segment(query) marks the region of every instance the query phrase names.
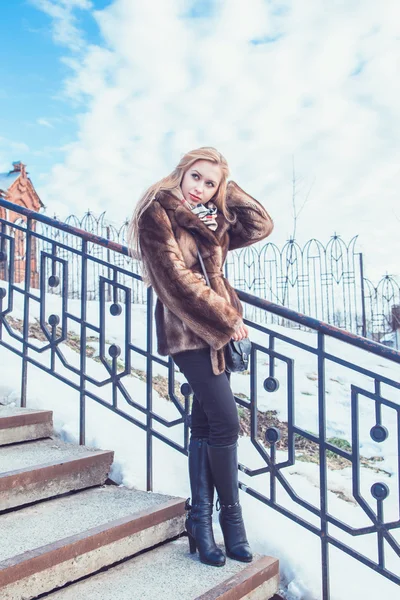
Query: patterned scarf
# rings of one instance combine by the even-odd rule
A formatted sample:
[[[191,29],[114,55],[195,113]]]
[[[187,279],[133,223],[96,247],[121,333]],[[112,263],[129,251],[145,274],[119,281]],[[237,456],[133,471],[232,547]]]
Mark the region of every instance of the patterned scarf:
[[[197,214],[198,218],[211,230],[214,231],[218,228],[218,224],[216,220],[217,216],[217,207],[213,202],[209,201],[208,203],[204,205],[204,209],[203,213]],[[193,212],[197,205],[191,205],[186,199],[182,197],[181,201],[184,206]],[[208,213],[205,212],[208,211]]]

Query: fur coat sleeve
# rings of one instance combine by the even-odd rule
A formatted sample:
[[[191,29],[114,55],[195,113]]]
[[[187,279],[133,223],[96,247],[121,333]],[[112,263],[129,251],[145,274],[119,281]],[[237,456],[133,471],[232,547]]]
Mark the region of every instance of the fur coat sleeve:
[[[263,206],[256,200],[245,192],[233,181],[229,181],[227,186],[226,201],[228,207],[237,217],[237,221],[230,227],[229,232],[230,241],[228,250],[232,250],[251,245],[267,237],[273,230],[273,222],[270,216]]]
[[[175,238],[170,219],[165,210],[158,201],[154,201],[146,210],[141,217],[139,225],[139,236],[142,255],[153,287],[160,301],[172,312],[180,318],[185,325],[215,350],[219,350],[228,343],[242,319],[238,311],[224,298],[212,290],[201,277],[186,266],[181,250]]]

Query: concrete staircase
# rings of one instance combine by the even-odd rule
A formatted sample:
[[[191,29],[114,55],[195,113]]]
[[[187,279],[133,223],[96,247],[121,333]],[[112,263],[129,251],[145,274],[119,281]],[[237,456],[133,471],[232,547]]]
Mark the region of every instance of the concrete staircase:
[[[133,490],[105,484],[113,459],[113,453],[64,443],[53,435],[52,412],[0,407],[0,600],[29,600],[41,596],[53,600],[111,600],[159,600],[166,598],[184,600],[244,599],[267,600],[273,597],[278,588],[279,576],[278,561],[270,557],[258,557],[249,565],[228,560],[224,568],[213,568],[201,564],[197,556],[190,556],[186,537],[180,537],[184,531],[184,499]]]

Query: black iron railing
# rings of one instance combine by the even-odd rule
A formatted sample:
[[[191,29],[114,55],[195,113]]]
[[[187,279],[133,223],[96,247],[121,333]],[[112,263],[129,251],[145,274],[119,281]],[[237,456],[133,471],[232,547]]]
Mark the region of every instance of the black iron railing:
[[[364,256],[357,248],[358,237],[354,236],[347,244],[340,236],[336,234],[325,244],[316,239],[311,239],[301,247],[293,238],[281,247],[269,241],[229,253],[225,266],[226,274],[234,287],[274,303],[288,307],[352,332],[388,344],[400,350],[393,332],[394,307],[400,306],[400,285],[396,277],[386,274],[375,286],[364,272]],[[66,218],[65,224],[76,227],[112,242],[126,246],[128,221],[117,227],[108,221],[104,212],[98,217],[89,211],[80,218],[73,214]],[[88,244],[88,253],[130,271],[137,271],[137,263],[123,254],[110,252],[109,246]],[[80,240],[66,229],[57,229],[46,222],[39,222],[36,229],[47,239],[54,239],[71,248],[80,245]],[[80,298],[80,261],[73,255],[70,263],[71,273],[68,293],[71,298]],[[98,299],[99,290],[94,282],[101,273],[101,265],[92,265],[96,275],[85,290],[89,299]],[[269,323],[278,323],[278,318],[272,313],[258,310],[257,319]],[[132,295],[133,302],[146,303],[146,294],[138,285]],[[16,280],[21,263],[21,256],[16,265]],[[22,217],[16,224],[24,224]],[[251,311],[248,317],[253,318]]]
[[[253,344],[249,377],[249,393],[236,396],[239,411],[248,425],[251,441],[263,466],[241,465],[243,491],[318,536],[321,548],[322,598],[328,600],[330,596],[329,556],[334,548],[359,561],[396,585],[400,584],[399,566],[400,490],[398,481],[400,466],[400,352],[239,290],[239,297],[248,308],[275,315],[281,324],[289,322],[305,327],[308,333],[277,325],[266,325],[263,320],[245,319],[252,332]],[[16,222],[0,218],[0,345],[21,358],[21,405],[26,405],[30,369],[34,367],[54,377],[79,394],[79,424],[80,444],[85,442],[87,405],[94,401],[146,433],[147,490],[153,487],[153,440],[158,440],[182,454],[187,455],[191,388],[186,384],[176,389],[173,359],[163,359],[154,352],[153,311],[153,290],[144,288],[140,276],[112,260],[111,252],[127,257],[128,250],[118,244],[1,200],[0,206],[19,214],[22,218]],[[348,468],[351,473],[350,499],[364,518],[364,525],[351,523],[336,515],[329,494],[329,478],[333,468]],[[305,459],[317,464],[319,498],[311,501],[291,481],[288,470]],[[154,372],[164,367],[169,398],[176,408],[176,419],[166,420],[153,407]],[[146,336],[142,341],[135,338],[135,323],[132,319],[132,296],[137,290],[146,295]],[[373,444],[388,448],[395,458],[390,479],[380,463],[363,454],[362,448],[367,439]],[[140,375],[146,383],[146,398],[132,397],[128,383],[139,362],[145,366]],[[347,406],[347,425],[341,437],[333,436],[331,423],[340,404]],[[69,290],[74,273],[70,266],[80,262],[79,300],[70,299]],[[304,377],[304,362],[314,365],[313,372],[306,374],[313,383],[315,395],[295,385]],[[38,223],[73,236],[76,242],[70,247],[60,235],[44,235]],[[353,540],[375,535],[375,557]],[[102,373],[92,370],[91,343],[99,344],[96,358]],[[301,420],[301,409],[309,402],[307,411],[315,413],[315,424]],[[65,348],[74,344],[80,358],[77,364],[69,360]],[[107,260],[95,253],[90,245],[106,248],[110,254]],[[167,432],[180,427],[182,444],[173,439]],[[374,483],[366,489],[365,469],[374,474]],[[97,288],[97,300],[88,300],[88,287]],[[15,271],[18,256],[22,257],[18,266],[23,279],[16,282]],[[119,343],[110,343],[111,332],[119,330]],[[333,382],[342,385],[341,395],[332,389]],[[266,418],[268,404],[275,407]]]

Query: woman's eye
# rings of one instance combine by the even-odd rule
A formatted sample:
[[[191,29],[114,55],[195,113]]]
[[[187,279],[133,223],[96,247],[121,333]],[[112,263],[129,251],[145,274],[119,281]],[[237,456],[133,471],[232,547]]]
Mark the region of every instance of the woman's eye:
[[[214,186],[213,182],[208,182],[208,183],[210,187],[214,187]]]
[[[193,172],[192,177],[196,179],[197,178],[199,177],[198,174],[194,173]]]

